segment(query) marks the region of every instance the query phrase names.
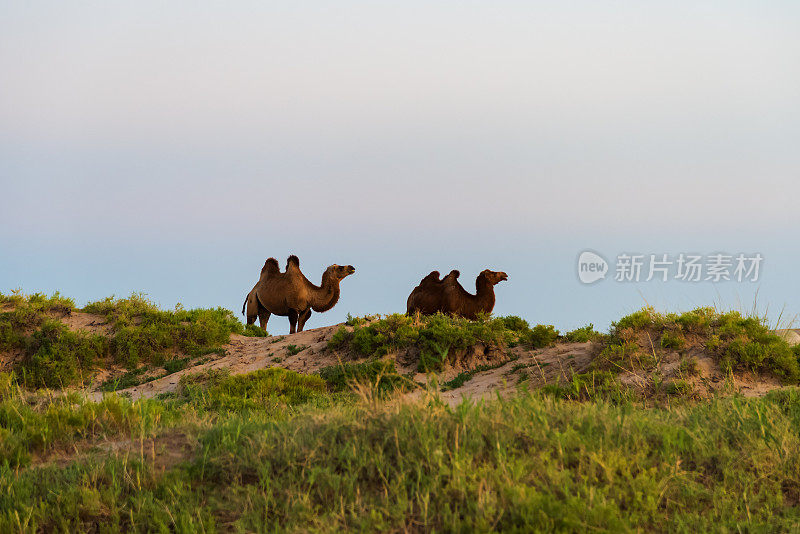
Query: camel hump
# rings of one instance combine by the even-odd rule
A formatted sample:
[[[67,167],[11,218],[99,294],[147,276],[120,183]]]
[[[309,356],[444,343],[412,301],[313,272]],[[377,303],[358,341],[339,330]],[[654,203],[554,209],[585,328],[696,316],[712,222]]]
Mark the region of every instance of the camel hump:
[[[290,255],[287,259],[287,270],[291,264],[292,265],[299,268],[299,258],[295,255]]]
[[[448,278],[457,279],[460,275],[460,271],[454,269],[445,277]]]
[[[426,285],[434,282],[438,282],[440,277],[440,275],[439,271],[434,270],[423,278],[420,283],[420,285]]]
[[[270,258],[266,260],[264,265],[261,271],[262,274],[274,274],[280,272],[278,261],[274,258]]]

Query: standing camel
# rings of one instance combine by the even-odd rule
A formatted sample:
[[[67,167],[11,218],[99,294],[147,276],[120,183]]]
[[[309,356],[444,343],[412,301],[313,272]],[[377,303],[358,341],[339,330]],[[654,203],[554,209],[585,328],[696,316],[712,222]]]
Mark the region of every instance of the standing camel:
[[[329,310],[337,303],[340,295],[340,281],[356,271],[352,265],[340,266],[335,264],[328,267],[323,274],[320,286],[313,285],[301,272],[297,256],[292,255],[287,260],[286,272],[280,273],[276,259],[270,258],[262,269],[261,278],[246,299],[243,308],[247,308],[247,324],[253,324],[257,315],[262,328],[266,330],[266,326],[271,314],[288,317],[290,324],[290,334],[301,331],[313,311],[322,312]],[[251,301],[255,306],[251,306]]]

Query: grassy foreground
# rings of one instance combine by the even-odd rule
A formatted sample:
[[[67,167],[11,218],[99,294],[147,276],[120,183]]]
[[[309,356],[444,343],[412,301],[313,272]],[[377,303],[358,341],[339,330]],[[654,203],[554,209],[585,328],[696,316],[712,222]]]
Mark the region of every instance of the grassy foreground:
[[[752,400],[737,396],[695,400],[679,394],[662,403],[641,398],[656,391],[645,388],[637,395],[621,387],[616,375],[629,369],[644,370],[657,377],[662,352],[679,352],[681,369],[691,376],[693,350],[712,355],[726,374],[741,371],[770,374],[793,386],[800,382],[800,350],[771,333],[762,320],[702,308],[676,316],[645,309],[618,320],[607,335],[595,332],[591,325],[562,335],[550,325],[531,325],[517,317],[483,318],[475,322],[438,316],[420,318],[392,315],[374,322],[352,318],[330,341],[332,347],[369,359],[327,367],[310,376],[274,367],[235,377],[219,371],[183,375],[175,393],[138,401],[110,393],[95,403],[74,389],[59,391],[33,388],[81,384],[99,365],[127,365],[131,380],[158,365],[168,374],[224,344],[232,333],[251,333],[225,309],[161,311],[139,296],[90,303],[82,311],[104,316],[108,330],[101,335],[69,331],[58,319],[76,310],[73,302],[58,295],[0,295],[0,349],[21,355],[13,373],[0,373],[0,532],[167,532],[510,531],[589,531],[768,532],[800,529],[800,390],[791,386]],[[377,359],[401,347],[419,353],[421,370],[437,372],[473,344],[538,348],[558,341],[597,341],[598,354],[589,373],[530,392],[523,381],[513,398],[450,406],[406,376],[399,375],[392,360]],[[423,389],[413,401],[399,395]],[[469,379],[463,372],[448,387]]]
[[[0,532],[73,531],[201,532],[244,531],[434,530],[438,531],[537,530],[773,531],[800,527],[800,389],[781,390],[756,400],[733,397],[664,408],[645,408],[634,403],[572,402],[522,390],[515,398],[450,408],[432,395],[415,402],[386,402],[365,386],[359,394],[335,391],[323,378],[274,369],[233,377],[218,373],[186,377],[176,394],[157,400],[131,401],[113,394],[94,404],[75,394],[65,397],[26,393],[5,376],[0,387]]]

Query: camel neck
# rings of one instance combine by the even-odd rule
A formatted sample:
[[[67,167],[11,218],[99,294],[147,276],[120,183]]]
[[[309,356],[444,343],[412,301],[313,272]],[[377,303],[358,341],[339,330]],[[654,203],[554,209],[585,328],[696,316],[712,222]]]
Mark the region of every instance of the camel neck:
[[[339,281],[332,278],[326,271],[322,277],[321,286],[312,291],[312,299],[311,306],[314,311],[323,312],[332,308],[338,301],[340,294]]]
[[[495,298],[493,286],[483,275],[479,275],[476,281],[476,300],[481,304],[481,308],[485,308],[492,309],[494,304]]]

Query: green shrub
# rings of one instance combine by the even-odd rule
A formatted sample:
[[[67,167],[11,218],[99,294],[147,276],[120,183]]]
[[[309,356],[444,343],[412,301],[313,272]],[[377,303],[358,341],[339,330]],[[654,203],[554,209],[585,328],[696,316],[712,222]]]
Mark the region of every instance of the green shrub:
[[[58,292],[53,293],[49,298],[46,294],[40,293],[36,293],[29,295],[23,294],[21,290],[14,290],[11,295],[5,295],[0,291],[0,305],[7,304],[15,307],[26,307],[38,313],[45,313],[49,312],[65,314],[75,310],[75,305],[74,300],[63,296]]]
[[[788,381],[797,382],[800,378],[800,367],[797,352],[790,347],[782,338],[773,334],[763,334],[755,340],[749,341],[738,339],[731,342],[724,351],[721,360],[724,369],[745,369],[757,372],[770,371]]]
[[[301,352],[308,347],[304,346],[299,346],[292,344],[290,344],[286,346],[287,353],[291,356],[295,355]]]
[[[651,307],[647,307],[622,318],[617,321],[612,323],[612,331],[617,332],[626,329],[640,330],[646,328],[652,327],[661,322],[661,316]]]
[[[698,334],[702,334],[707,332],[711,325],[711,321],[718,315],[714,308],[699,308],[682,314],[675,319],[675,321],[683,331]]]
[[[566,333],[563,337],[567,342],[583,343],[596,340],[603,335],[596,331],[595,332],[593,324],[588,325]]]
[[[503,319],[480,318],[474,321],[439,314],[421,317],[418,323],[414,317],[400,314],[393,314],[364,326],[354,326],[352,331],[348,331],[344,326],[340,327],[329,342],[329,347],[336,349],[347,348],[360,355],[381,357],[397,350],[415,347],[419,352],[419,370],[424,371],[441,370],[457,351],[462,351],[479,343],[489,346],[501,346],[520,337],[514,332],[507,329]],[[520,324],[515,319],[511,323]]]
[[[683,335],[678,332],[666,331],[662,334],[660,341],[660,345],[662,348],[669,349],[680,350],[685,347],[686,341]]]
[[[352,339],[353,335],[344,325],[340,325],[339,327],[328,342],[328,348],[333,349],[337,349],[345,347]]]
[[[648,335],[660,337],[660,348],[682,350],[688,345],[687,336],[691,336],[692,342],[696,342],[698,336],[705,336],[705,348],[717,356],[721,366],[725,371],[748,370],[760,373],[770,372],[791,383],[800,382],[800,367],[797,350],[791,348],[785,340],[772,333],[761,317],[746,317],[735,311],[720,313],[712,308],[700,308],[681,314],[658,314],[651,308],[645,308],[613,324],[609,343],[601,356],[601,368],[607,368],[603,363],[619,362],[623,354],[623,338],[631,339],[624,331],[648,329]],[[653,359],[644,351],[640,356],[648,360]]]
[[[12,296],[3,296],[2,301],[13,305],[14,309],[0,312],[0,350],[21,350],[24,354],[17,373],[19,380],[31,387],[63,387],[88,381],[100,360],[111,360],[134,370],[143,362],[156,363],[166,353],[181,353],[193,356],[222,351],[220,345],[228,342],[231,333],[245,333],[246,329],[230,311],[221,308],[185,310],[179,305],[172,311],[163,311],[139,293],[125,299],[108,298],[88,304],[83,311],[103,315],[111,326],[110,336],[102,336],[70,331],[61,323],[50,318],[48,314],[65,314],[74,310],[74,302],[56,293],[49,297],[37,293],[27,297],[16,291]],[[135,372],[124,380],[133,380]]]
[[[264,330],[260,327],[253,324],[247,324],[243,326],[242,335],[250,337],[269,337],[269,333]]]
[[[139,385],[143,383],[142,375],[151,368],[147,367],[140,367],[128,371],[120,376],[108,379],[100,385],[99,390],[105,392],[111,392],[129,388]]]
[[[692,385],[687,381],[682,379],[678,379],[670,382],[666,387],[666,391],[667,395],[672,396],[689,396],[693,394],[694,389]]]
[[[705,344],[706,348],[711,351],[717,351],[722,345],[722,341],[718,334],[712,334],[707,340]]]
[[[559,332],[551,325],[537,325],[534,327],[524,332],[520,336],[520,342],[526,344],[535,349],[542,348],[552,345],[559,337]]]
[[[245,333],[246,327],[240,323],[230,311],[222,308],[184,310],[179,304],[174,311],[163,311],[139,293],[125,299],[116,299],[112,297],[86,305],[85,311],[104,315],[113,327],[113,335],[110,344],[111,354],[114,360],[134,369],[140,362],[152,361],[157,355],[174,349],[187,354],[197,355],[215,350],[221,345],[229,341],[231,333]],[[252,328],[247,330],[249,334],[255,334]]]
[[[696,358],[691,357],[682,359],[679,365],[679,370],[682,375],[687,376],[697,376],[700,372],[699,364]]]
[[[365,324],[375,318],[372,316],[366,316],[362,317],[352,316],[349,312],[346,317],[345,325],[350,326],[360,326]]]
[[[529,323],[525,320],[517,316],[506,316],[498,318],[498,319],[507,330],[514,332],[519,332],[521,333],[529,331]]]
[[[23,383],[29,387],[43,387],[60,388],[76,383],[83,383],[89,380],[96,365],[108,353],[108,339],[102,336],[88,334],[82,331],[74,332],[58,321],[49,319],[44,322],[39,330],[35,331],[27,341],[26,354],[20,366],[20,373]]]
[[[63,297],[57,292],[49,297],[40,293],[25,295],[19,291],[15,291],[9,296],[0,294],[0,304],[10,304],[14,308],[0,313],[0,350],[19,349],[24,349],[29,331],[35,329],[48,319],[48,313],[65,314],[70,313],[74,308],[74,302],[70,299]]]
[[[322,368],[319,373],[332,391],[342,391],[349,390],[353,384],[358,383],[369,385],[381,394],[392,393],[396,391],[407,391],[416,386],[413,382],[397,373],[394,361],[390,360],[374,360],[369,362],[357,363],[343,363]]]

